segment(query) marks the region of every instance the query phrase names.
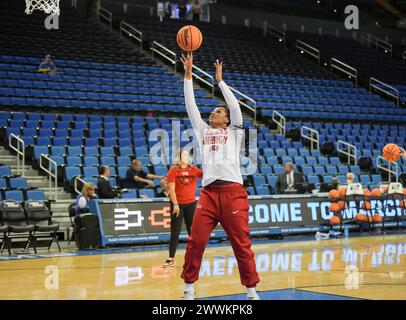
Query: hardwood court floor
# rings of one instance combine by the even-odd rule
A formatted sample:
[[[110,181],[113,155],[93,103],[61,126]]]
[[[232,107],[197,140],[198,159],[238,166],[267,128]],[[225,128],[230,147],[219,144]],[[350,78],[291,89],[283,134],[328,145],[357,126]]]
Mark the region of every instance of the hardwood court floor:
[[[334,239],[318,241],[287,241],[253,244],[257,266],[261,281],[257,289],[262,293],[274,290],[291,289],[321,293],[367,299],[406,299],[406,235],[387,235],[383,236],[366,236],[347,239]],[[181,274],[184,255],[184,249],[179,249],[177,255],[177,265],[171,269],[163,269],[162,265],[167,254],[167,250],[101,254],[85,255],[76,255],[73,250],[71,256],[32,259],[13,261],[0,261],[0,299],[167,299],[180,299],[183,289]],[[216,246],[207,248],[202,265],[200,279],[196,286],[197,298],[232,295],[246,292],[240,284],[238,269],[232,250],[229,246]]]

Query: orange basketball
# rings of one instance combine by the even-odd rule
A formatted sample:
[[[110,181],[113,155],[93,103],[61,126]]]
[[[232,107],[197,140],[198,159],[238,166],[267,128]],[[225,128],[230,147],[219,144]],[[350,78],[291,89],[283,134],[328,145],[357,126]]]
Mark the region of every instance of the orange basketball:
[[[382,155],[385,159],[389,161],[394,162],[398,160],[400,156],[400,148],[395,144],[392,143],[385,145],[383,149],[382,150]]]
[[[368,203],[367,201],[363,203],[362,208],[368,210],[372,209],[371,208],[371,205],[369,201]]]
[[[364,196],[368,198],[369,197],[371,196],[371,191],[368,189],[364,189],[363,192],[364,192]]]
[[[371,196],[374,197],[379,197],[383,194],[382,193],[380,189],[373,189],[371,192]]]
[[[346,204],[345,201],[339,201],[338,204],[340,208],[340,210],[344,210],[346,208]]]
[[[330,211],[333,212],[339,212],[341,210],[339,204],[337,203],[331,203],[330,206]]]
[[[330,190],[328,194],[328,198],[331,199],[335,199],[339,198],[339,193],[338,191],[333,189],[334,190]]]
[[[368,221],[368,219],[366,215],[364,214],[356,214],[355,218],[357,222],[364,222]]]
[[[201,31],[196,27],[192,25],[186,25],[179,30],[177,36],[177,42],[180,48],[185,51],[187,52],[191,52],[197,50],[201,46],[203,39],[203,37]]]
[[[401,200],[403,201],[400,201],[400,207],[405,208],[406,208],[406,201],[405,200]]]
[[[372,220],[374,223],[378,223],[382,222],[382,218],[381,215],[376,213],[373,217]]]
[[[345,197],[346,193],[346,188],[342,188],[344,187],[340,188],[339,187],[338,192],[340,197]]]
[[[335,225],[340,224],[340,218],[337,216],[332,216],[334,217],[330,218],[330,223],[331,225]]]

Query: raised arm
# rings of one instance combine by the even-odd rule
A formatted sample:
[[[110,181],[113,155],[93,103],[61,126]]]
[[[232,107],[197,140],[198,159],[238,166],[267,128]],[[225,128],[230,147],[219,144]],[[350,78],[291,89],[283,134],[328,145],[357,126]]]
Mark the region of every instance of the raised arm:
[[[399,147],[400,149],[400,154],[403,159],[406,160],[406,151],[403,149],[405,148]]]
[[[202,119],[195,100],[193,85],[192,75],[193,57],[192,53],[189,53],[186,58],[182,53],[181,59],[185,70],[184,85],[185,103],[188,115],[194,129],[200,131],[204,129],[207,125]]]
[[[217,59],[215,63],[216,71],[216,78],[219,87],[222,93],[227,105],[230,110],[230,125],[241,126],[243,125],[243,119],[241,110],[238,101],[232,92],[223,80],[222,77],[222,62],[220,62]]]

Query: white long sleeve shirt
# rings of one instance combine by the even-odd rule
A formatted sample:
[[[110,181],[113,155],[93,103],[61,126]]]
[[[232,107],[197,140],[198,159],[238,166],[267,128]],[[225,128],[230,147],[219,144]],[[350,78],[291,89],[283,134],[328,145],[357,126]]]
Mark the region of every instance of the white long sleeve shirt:
[[[213,128],[202,120],[201,115],[196,104],[193,87],[193,81],[184,79],[185,102],[188,115],[193,127],[199,146],[201,155],[203,176],[202,182],[203,188],[216,180],[223,180],[243,184],[240,168],[240,154],[241,142],[244,135],[244,131],[234,127],[243,125],[242,115],[238,101],[223,80],[218,85],[230,110],[230,122],[229,127],[222,129],[217,129]]]

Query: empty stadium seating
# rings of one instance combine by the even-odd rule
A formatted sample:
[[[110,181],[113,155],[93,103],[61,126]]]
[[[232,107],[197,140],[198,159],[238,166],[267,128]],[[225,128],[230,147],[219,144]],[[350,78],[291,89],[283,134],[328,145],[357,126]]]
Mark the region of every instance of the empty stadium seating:
[[[16,128],[22,133],[25,129],[24,125],[33,117],[38,119],[38,134],[31,145],[33,161],[38,160],[39,154],[47,154],[62,167],[62,179],[67,185],[72,186],[72,179],[77,176],[83,177],[85,181],[96,181],[97,174],[97,167],[103,164],[109,164],[112,169],[112,180],[113,185],[119,184],[120,179],[124,179],[132,158],[142,159],[144,171],[165,176],[169,167],[164,164],[151,165],[148,156],[151,145],[148,140],[150,126],[161,128],[169,124],[171,120],[180,122],[180,126],[183,130],[191,127],[188,119],[149,118],[145,117],[104,116],[99,119],[100,129],[100,135],[95,146],[86,147],[86,138],[80,138],[80,144],[71,147],[69,133],[77,120],[84,124],[82,130],[89,130],[93,119],[90,115],[86,117],[67,114],[56,115],[51,125],[52,129],[49,139],[50,144],[41,145],[40,132],[42,122],[49,124],[49,120],[43,120],[46,114],[24,113],[12,113],[2,112],[0,118],[7,120],[7,125],[13,125],[15,120],[20,119],[22,127]],[[352,166],[342,163],[337,156],[327,157],[318,150],[309,150],[299,141],[288,141],[285,136],[271,133],[267,127],[261,127],[258,133],[259,159],[260,165],[256,173],[252,178],[248,178],[248,182],[252,184],[251,194],[264,194],[266,187],[269,193],[275,193],[276,176],[284,172],[283,164],[287,162],[293,162],[296,169],[304,174],[308,182],[318,185],[323,182],[330,182],[333,176],[337,176],[341,183],[345,183],[345,173],[354,172],[365,187],[378,184],[382,180],[378,172],[362,172],[358,165]],[[380,154],[380,150],[386,143],[395,141],[399,144],[404,144],[405,130],[402,126],[393,125],[337,123],[327,122],[323,124],[306,122],[289,122],[286,129],[305,125],[318,129],[321,135],[321,141],[336,141],[340,136],[345,140],[354,143],[358,148],[360,156],[375,156]],[[67,131],[66,145],[54,146],[55,133],[63,119],[69,117],[72,121]],[[127,131],[129,136],[124,139],[129,141],[129,145],[122,148],[120,134]],[[19,179],[11,179],[14,186],[23,189],[27,186]],[[401,171],[406,173],[406,162],[400,159]],[[10,173],[6,167],[0,167],[0,171],[7,177]],[[151,190],[143,193],[137,192],[137,196],[144,194],[152,197]],[[114,139],[113,145],[107,147],[103,144]],[[107,130],[109,139],[105,139],[106,127],[111,128]],[[4,135],[10,127],[5,127],[3,131]],[[7,183],[3,178],[0,185]],[[247,121],[248,126],[252,125],[251,121]],[[123,195],[129,197],[134,193]]]
[[[304,33],[305,34],[291,32],[287,35],[293,38],[302,40],[319,49],[324,60],[332,57],[336,58],[357,69],[360,77],[367,81],[371,76],[394,86],[399,89],[402,101],[406,101],[406,65],[398,59],[390,57],[389,52],[386,53],[380,52],[362,45],[358,42],[354,40],[343,38],[337,39],[337,37],[326,35],[321,36],[319,35]],[[395,56],[401,55],[398,52]]]
[[[243,92],[256,100],[262,116],[270,117],[274,109],[280,111],[286,118],[307,118],[313,120],[328,119],[332,117],[338,120],[406,122],[406,110],[397,108],[394,102],[385,100],[378,95],[369,93],[365,88],[355,88],[350,81],[343,80],[284,47],[273,44],[271,40],[265,41],[260,32],[255,32],[242,27],[230,26],[221,26],[222,34],[217,33],[218,26],[200,22],[199,27],[206,36],[202,46],[196,54],[195,64],[209,72],[213,69],[212,62],[219,57],[227,64],[224,76],[228,84]],[[144,18],[129,16],[120,17],[130,23],[143,32],[145,38],[151,41],[155,40],[167,46],[172,50],[179,51],[174,35],[183,23],[182,21],[167,21],[161,22],[156,18]]]

